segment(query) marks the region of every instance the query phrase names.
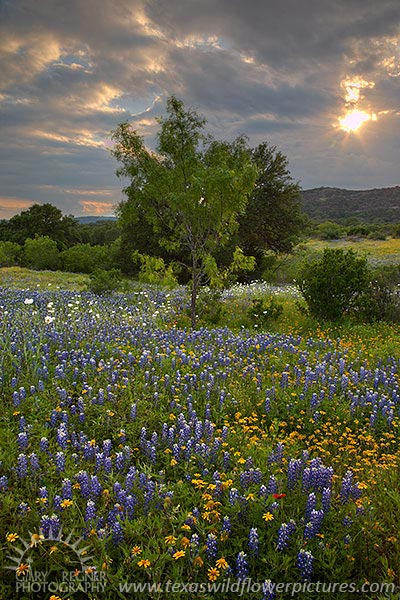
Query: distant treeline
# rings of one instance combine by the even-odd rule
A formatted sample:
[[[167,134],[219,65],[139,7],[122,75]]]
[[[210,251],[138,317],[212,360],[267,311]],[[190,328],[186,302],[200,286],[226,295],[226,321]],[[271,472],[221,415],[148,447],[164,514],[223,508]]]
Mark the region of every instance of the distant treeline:
[[[389,237],[396,238],[400,238],[400,223],[372,223],[360,222],[356,217],[349,217],[338,222],[332,221],[322,221],[324,222],[310,221],[308,228],[308,236],[315,237],[324,240],[332,240],[344,238],[366,238],[374,240],[384,240]]]
[[[24,266],[40,270],[60,270],[79,273],[91,273],[97,269],[119,269],[125,274],[137,275],[140,269],[140,261],[134,261],[135,251],[164,259],[167,265],[170,258],[167,252],[157,242],[157,236],[145,220],[123,227],[114,219],[83,223],[71,216],[64,216],[60,210],[50,204],[36,205],[6,221],[0,221],[0,267],[15,266]],[[325,240],[364,238],[380,240],[390,237],[400,237],[400,223],[365,223],[352,216],[339,222],[331,221],[302,221],[297,241],[312,237]],[[257,250],[247,229],[243,227],[235,239],[233,244],[242,244],[250,255],[257,255],[257,269],[248,275],[250,279],[261,278],[270,278],[271,265],[276,263],[276,253],[268,249],[266,244],[263,252]],[[218,264],[227,264],[232,247],[228,247],[225,251],[218,252]],[[281,254],[288,254],[293,247],[289,244],[282,231],[282,243]],[[184,272],[177,272],[180,282],[186,282],[187,278]],[[179,262],[179,255],[173,257]],[[286,239],[287,247],[282,244]]]

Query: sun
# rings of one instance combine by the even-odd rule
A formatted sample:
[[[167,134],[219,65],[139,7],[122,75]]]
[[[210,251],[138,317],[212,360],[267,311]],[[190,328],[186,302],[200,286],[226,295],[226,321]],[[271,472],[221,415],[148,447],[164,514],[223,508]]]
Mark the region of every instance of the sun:
[[[376,120],[375,116],[363,111],[357,110],[352,110],[344,116],[339,118],[340,127],[347,132],[354,132],[358,130],[364,123],[370,120]]]

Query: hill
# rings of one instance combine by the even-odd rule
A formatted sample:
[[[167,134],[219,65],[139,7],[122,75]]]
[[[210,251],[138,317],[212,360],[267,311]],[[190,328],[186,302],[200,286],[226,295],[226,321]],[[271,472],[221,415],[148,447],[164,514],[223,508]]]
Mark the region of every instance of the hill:
[[[336,188],[324,187],[306,190],[302,190],[302,202],[305,213],[311,218],[317,221],[331,220],[340,222],[350,217],[356,217],[360,222],[379,223],[400,223],[400,186],[367,190],[351,190]]]
[[[92,224],[100,222],[115,221],[117,220],[116,217],[111,216],[107,217],[101,216],[79,216],[74,218],[80,223],[85,224]]]

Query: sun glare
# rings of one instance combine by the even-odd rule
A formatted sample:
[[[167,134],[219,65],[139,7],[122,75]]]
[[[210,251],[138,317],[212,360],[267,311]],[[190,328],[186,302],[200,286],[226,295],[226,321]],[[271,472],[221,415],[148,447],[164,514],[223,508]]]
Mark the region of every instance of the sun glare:
[[[367,121],[376,119],[375,115],[371,115],[363,111],[357,110],[352,110],[343,117],[339,117],[340,126],[344,131],[348,132],[352,132],[356,131]]]

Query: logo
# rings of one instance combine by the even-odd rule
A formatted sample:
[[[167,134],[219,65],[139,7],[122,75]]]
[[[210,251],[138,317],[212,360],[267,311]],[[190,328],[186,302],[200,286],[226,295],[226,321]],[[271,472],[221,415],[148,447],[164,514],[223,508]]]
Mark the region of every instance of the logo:
[[[29,532],[30,540],[20,539],[18,544],[13,547],[13,553],[8,555],[8,561],[4,568],[14,571],[16,590],[20,593],[48,593],[56,594],[82,592],[90,592],[94,593],[104,591],[106,575],[103,571],[99,572],[93,564],[93,557],[88,554],[88,547],[82,537],[76,537],[72,531],[65,539],[61,528],[56,536],[50,531],[47,538],[40,529],[38,534]]]

